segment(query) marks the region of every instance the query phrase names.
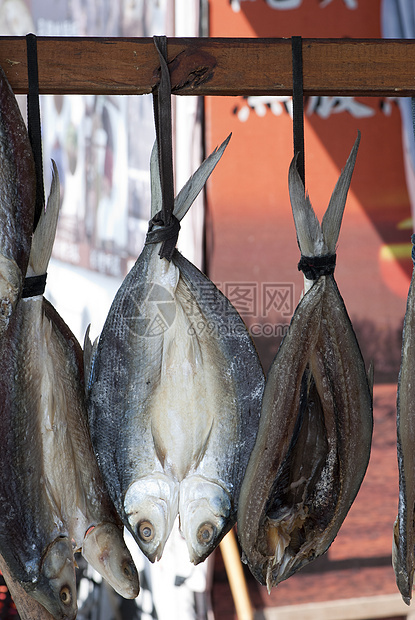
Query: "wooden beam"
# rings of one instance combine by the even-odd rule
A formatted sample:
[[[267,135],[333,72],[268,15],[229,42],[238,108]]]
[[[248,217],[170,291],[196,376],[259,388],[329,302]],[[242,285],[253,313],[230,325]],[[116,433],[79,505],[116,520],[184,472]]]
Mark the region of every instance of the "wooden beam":
[[[168,55],[173,91],[181,95],[221,95],[225,96],[250,95],[292,95],[291,39],[168,38]],[[38,37],[38,52],[40,93],[45,94],[139,94],[150,93],[158,81],[158,59],[152,38],[134,38]],[[415,96],[415,40],[303,39],[304,95],[365,96]],[[26,37],[0,37],[0,62],[16,94],[27,93]]]

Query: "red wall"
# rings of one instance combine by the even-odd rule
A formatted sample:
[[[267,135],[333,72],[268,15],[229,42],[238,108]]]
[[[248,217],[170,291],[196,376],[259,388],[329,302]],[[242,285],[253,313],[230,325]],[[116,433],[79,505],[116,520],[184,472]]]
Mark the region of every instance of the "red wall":
[[[399,364],[401,329],[412,266],[410,255],[411,216],[403,163],[400,113],[396,102],[377,98],[305,101],[305,148],[306,184],[313,206],[321,219],[341,169],[345,163],[359,129],[363,134],[340,235],[335,276],[357,333],[366,361],[375,361],[375,382],[396,382]],[[287,187],[288,168],[293,154],[292,120],[284,105],[272,99],[264,109],[249,107],[256,103],[242,98],[211,97],[206,99],[206,126],[207,148],[211,150],[232,132],[230,144],[208,185],[208,206],[207,229],[209,275],[230,297],[252,330],[266,371],[277,349],[282,328],[289,321],[302,290],[302,275],[296,270],[299,256]],[[327,4],[318,0],[299,0],[299,7],[282,10],[271,7],[285,4],[279,0],[241,0],[239,13],[225,0],[210,0],[210,36],[215,37],[326,37],[380,38],[380,0],[354,0],[358,8],[350,9],[351,0],[333,0]]]

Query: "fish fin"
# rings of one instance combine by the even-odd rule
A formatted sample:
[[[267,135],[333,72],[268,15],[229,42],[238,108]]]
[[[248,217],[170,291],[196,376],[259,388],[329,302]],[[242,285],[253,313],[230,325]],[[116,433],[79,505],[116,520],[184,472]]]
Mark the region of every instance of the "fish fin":
[[[327,209],[323,218],[321,228],[323,233],[323,237],[328,249],[329,253],[333,254],[335,253],[347,196],[356,160],[361,135],[359,130],[358,135],[344,168],[341,173],[334,189]]]
[[[33,236],[28,271],[28,275],[43,275],[47,269],[51,255],[55,237],[58,219],[60,202],[60,187],[57,166],[52,159],[52,181],[46,209],[42,211],[40,218]]]
[[[86,391],[89,391],[92,374],[96,352],[98,344],[98,338],[95,339],[93,344],[90,338],[90,330],[91,324],[89,324],[85,333],[84,342],[83,356],[84,362],[84,371]]]
[[[177,195],[174,202],[174,214],[177,219],[181,221],[206,183],[210,175],[221,158],[228,144],[232,134],[229,135],[222,144],[214,150],[208,158],[206,158],[193,175],[189,179]]]
[[[305,256],[312,256],[321,255],[327,253],[327,249],[325,245],[321,228],[310,201],[308,194],[305,193],[305,189],[297,168],[297,162],[298,154],[292,160],[289,170],[289,189],[290,199],[296,230],[298,243],[301,253]]]
[[[374,376],[374,365],[373,360],[372,360],[367,371],[367,376],[369,387],[370,393],[373,401],[373,396]]]
[[[158,155],[158,149],[157,140],[155,140],[152,150],[150,160],[150,171],[151,193],[151,215],[152,219],[161,209],[162,205],[162,194],[160,178]]]

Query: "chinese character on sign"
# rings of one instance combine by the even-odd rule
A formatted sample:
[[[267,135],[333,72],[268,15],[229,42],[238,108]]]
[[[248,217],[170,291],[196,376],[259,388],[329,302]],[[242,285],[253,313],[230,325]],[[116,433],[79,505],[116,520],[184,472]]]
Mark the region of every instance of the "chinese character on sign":
[[[265,3],[271,8],[277,10],[287,10],[299,8],[301,5],[303,0],[265,0]],[[341,0],[347,8],[352,10],[358,8],[358,0]],[[230,0],[231,7],[234,12],[239,12],[241,8],[241,3],[248,0]],[[332,3],[333,0],[319,0],[320,4],[320,7],[324,8],[325,7]],[[256,0],[250,0],[251,2]]]
[[[235,108],[235,112],[241,122],[246,122],[250,114],[250,109],[254,110],[257,115],[261,117],[265,116],[268,108],[275,116],[279,116],[285,112],[289,114],[292,119],[292,98],[289,96],[249,96],[245,98],[247,104],[239,109]]]
[[[343,1],[347,8],[352,10],[358,8],[358,1],[356,0],[343,0]],[[331,3],[334,0],[320,0],[320,4],[323,8]]]
[[[320,118],[327,119],[333,114],[348,113],[355,118],[367,118],[372,116],[376,113],[375,109],[356,100],[352,97],[311,96],[307,98],[306,113],[308,117],[316,113]],[[234,111],[238,118],[242,122],[246,122],[250,115],[252,109],[258,117],[264,117],[269,109],[274,116],[279,116],[284,113],[288,114],[292,119],[292,98],[289,96],[249,96],[244,98],[245,103],[241,107],[235,106]],[[383,113],[387,114],[386,107]]]
[[[306,114],[309,116],[314,113],[315,113],[322,118],[327,118],[332,114],[337,114],[343,112],[349,112],[354,118],[364,118],[373,116],[376,113],[374,109],[364,104],[357,101],[352,97],[327,97],[309,96]]]
[[[284,317],[289,317],[293,314],[294,296],[294,283],[263,283],[262,288],[262,316],[267,317],[271,311],[275,311]]]

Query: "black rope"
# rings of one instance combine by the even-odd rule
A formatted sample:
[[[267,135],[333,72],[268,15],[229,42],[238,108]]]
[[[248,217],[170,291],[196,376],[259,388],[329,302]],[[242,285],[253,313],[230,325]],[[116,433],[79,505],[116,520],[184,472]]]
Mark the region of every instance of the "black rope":
[[[35,229],[45,205],[43,174],[42,152],[41,129],[39,95],[38,65],[37,56],[37,36],[31,33],[26,35],[27,55],[28,79],[27,113],[28,125],[28,133],[34,157],[36,176],[36,200],[34,220],[34,229]]]
[[[162,242],[162,246],[159,253],[160,257],[170,260],[176,245],[180,227],[178,220],[173,216],[174,202],[174,189],[173,166],[171,104],[171,84],[169,70],[167,64],[167,38],[163,36],[154,36],[153,40],[158,53],[161,65],[161,72],[159,85],[153,94],[153,101],[154,117],[156,132],[162,201],[161,211],[154,216],[150,222],[149,229],[146,239],[146,244]]]
[[[297,163],[297,170],[305,188],[305,159],[304,154],[305,150],[304,145],[304,111],[303,88],[303,71],[302,48],[302,36],[292,36],[292,61],[293,83],[293,132],[294,156],[298,154]]]
[[[335,269],[336,261],[336,254],[330,254],[321,256],[309,257],[302,255],[298,265],[298,270],[303,272],[306,278],[310,280],[317,280],[319,277],[333,274]]]
[[[47,274],[42,274],[44,275],[30,277],[26,277],[24,281],[23,289],[22,294],[22,298],[27,298],[34,297],[39,295],[43,295],[46,285]]]
[[[173,215],[169,225],[165,225],[158,221],[158,218],[161,217],[161,210],[151,221],[150,219],[149,229],[146,236],[145,245],[150,244],[174,240],[173,251],[177,240],[180,229],[180,221]],[[162,227],[152,228],[158,224]]]

